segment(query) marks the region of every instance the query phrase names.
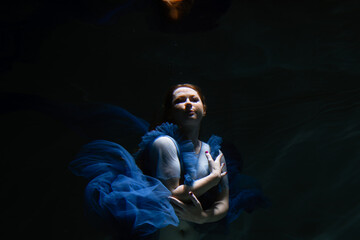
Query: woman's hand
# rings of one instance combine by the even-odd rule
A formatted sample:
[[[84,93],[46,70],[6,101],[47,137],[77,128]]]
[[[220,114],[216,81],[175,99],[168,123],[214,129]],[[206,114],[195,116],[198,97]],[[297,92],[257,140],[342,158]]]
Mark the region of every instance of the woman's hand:
[[[223,153],[219,154],[215,160],[215,162],[212,158],[212,157],[208,151],[206,151],[205,154],[207,158],[209,163],[210,175],[213,175],[215,178],[217,183],[219,183],[222,177],[223,177],[228,173],[226,172],[222,172],[224,165],[225,167],[225,163],[224,163],[221,164],[221,158],[223,157]]]
[[[203,209],[201,204],[194,194],[190,191],[189,194],[190,198],[192,201],[192,203],[186,204],[176,198],[171,196],[169,197],[172,204],[174,208],[175,212],[179,219],[184,220],[189,222],[193,222],[199,224],[201,224],[205,222],[207,216]]]

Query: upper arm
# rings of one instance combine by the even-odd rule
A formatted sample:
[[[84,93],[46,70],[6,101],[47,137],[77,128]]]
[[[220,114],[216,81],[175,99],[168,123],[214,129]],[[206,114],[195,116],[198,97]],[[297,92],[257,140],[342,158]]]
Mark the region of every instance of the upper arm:
[[[175,180],[175,183],[179,181],[181,169],[178,155],[177,148],[174,142],[169,136],[163,136],[156,139],[152,144],[150,151],[150,156],[152,160],[151,162],[156,165],[154,169],[155,169],[155,173],[153,173],[155,177],[165,182],[169,182],[169,186],[166,186],[169,188],[170,185],[174,185],[173,183]]]
[[[217,201],[223,200],[228,202],[229,200],[229,184],[228,177],[226,174],[221,180],[219,184],[219,188],[217,199]],[[226,172],[227,170],[227,168],[225,158],[223,155],[220,161],[222,162],[220,163],[225,163],[225,165],[223,168],[223,172]],[[220,153],[221,155],[221,150]]]
[[[226,175],[223,177],[222,178],[220,184],[222,188],[226,188],[228,189],[229,187],[228,176]],[[227,171],[227,167],[224,155],[223,155],[220,161],[222,165],[223,162],[225,164],[222,170],[222,172],[226,172]],[[221,152],[221,150],[219,154],[223,153]]]

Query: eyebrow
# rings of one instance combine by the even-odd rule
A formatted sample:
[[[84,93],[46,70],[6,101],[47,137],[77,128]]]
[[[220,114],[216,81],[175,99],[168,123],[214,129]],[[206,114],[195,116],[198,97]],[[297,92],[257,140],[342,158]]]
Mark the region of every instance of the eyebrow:
[[[195,94],[190,94],[192,95],[189,95],[189,97],[199,97]],[[178,96],[179,97],[187,97],[188,95],[184,94],[186,95],[182,95]],[[177,98],[177,97],[176,97],[176,98]]]

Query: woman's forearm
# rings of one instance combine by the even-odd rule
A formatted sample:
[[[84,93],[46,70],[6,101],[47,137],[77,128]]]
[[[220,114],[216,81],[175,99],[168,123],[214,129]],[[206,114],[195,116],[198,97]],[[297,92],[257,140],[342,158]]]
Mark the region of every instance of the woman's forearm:
[[[190,191],[191,191],[198,197],[202,196],[202,195],[215,186],[219,183],[219,176],[212,174],[210,174],[205,177],[202,178],[195,181],[194,182],[192,186],[183,185],[179,185],[178,181],[177,179],[177,183],[175,182],[166,184],[172,193],[173,196],[178,199],[182,201],[186,202],[190,201],[189,192]]]
[[[180,185],[178,179],[177,179],[171,183],[166,185],[171,191],[173,196],[182,201],[189,201],[190,199],[189,195],[189,191],[191,191],[198,197],[202,196],[206,192],[215,186],[218,185],[222,178],[226,177],[226,172],[227,171],[223,172],[223,168],[225,165],[225,161],[221,152],[218,156],[214,162],[209,152],[205,151],[206,155],[209,161],[209,165],[211,166],[211,170],[210,174],[202,178],[195,181],[192,186]]]
[[[183,220],[195,223],[200,224],[219,221],[226,216],[229,208],[229,192],[228,188],[224,188],[218,193],[217,198],[210,208],[203,210],[201,203],[197,198],[192,192],[188,193],[193,203],[185,203],[176,198],[172,196],[170,198],[171,202],[174,206],[175,211],[178,217]]]
[[[203,211],[203,219],[202,223],[215,222],[220,220],[226,216],[229,208],[229,189],[225,189],[219,194],[218,199],[210,208]]]
[[[211,208],[204,211],[204,222],[202,223],[215,222],[221,220],[222,218],[226,216],[229,208],[228,202],[224,200],[224,201],[215,202],[213,206]]]
[[[208,223],[212,222],[216,222],[220,220],[226,216],[229,208],[229,192],[227,188],[221,192],[219,194],[217,201],[215,201],[211,207],[205,210],[203,210],[200,203],[200,207],[196,204],[190,204],[190,205],[182,203],[181,201],[179,205],[179,200],[174,200],[177,198],[172,198],[173,201],[183,208],[183,211],[178,212],[179,216],[184,220],[195,223],[200,224]],[[192,195],[194,199],[195,195]],[[197,197],[196,199],[197,203],[198,201]]]

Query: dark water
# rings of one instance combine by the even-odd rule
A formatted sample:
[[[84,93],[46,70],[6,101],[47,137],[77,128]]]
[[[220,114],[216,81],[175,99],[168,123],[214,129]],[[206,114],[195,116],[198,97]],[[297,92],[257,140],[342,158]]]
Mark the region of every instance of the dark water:
[[[360,5],[355,1],[234,1],[229,9],[218,21],[218,25],[210,30],[185,33],[173,33],[161,31],[147,7],[117,15],[108,24],[100,25],[93,22],[113,7],[111,0],[105,5],[63,2],[45,3],[41,1],[16,1],[1,8],[1,92],[30,93],[57,100],[78,103],[86,101],[97,101],[121,106],[150,122],[160,105],[165,89],[175,82],[191,82],[201,86],[207,98],[208,115],[204,122],[204,139],[213,132],[235,143],[243,156],[245,173],[262,181],[264,191],[274,204],[271,208],[243,215],[232,225],[231,238],[244,240],[263,239],[358,239],[360,235],[360,195],[358,191],[360,184],[360,92],[359,71],[360,55],[359,32],[356,21]],[[67,170],[67,166],[85,140],[59,121],[45,114],[31,110],[18,110],[1,114],[1,134],[3,141],[1,153],[2,211],[14,236],[21,234],[48,239],[103,239],[103,235],[87,225],[82,208],[82,193],[86,182],[74,176]]]

